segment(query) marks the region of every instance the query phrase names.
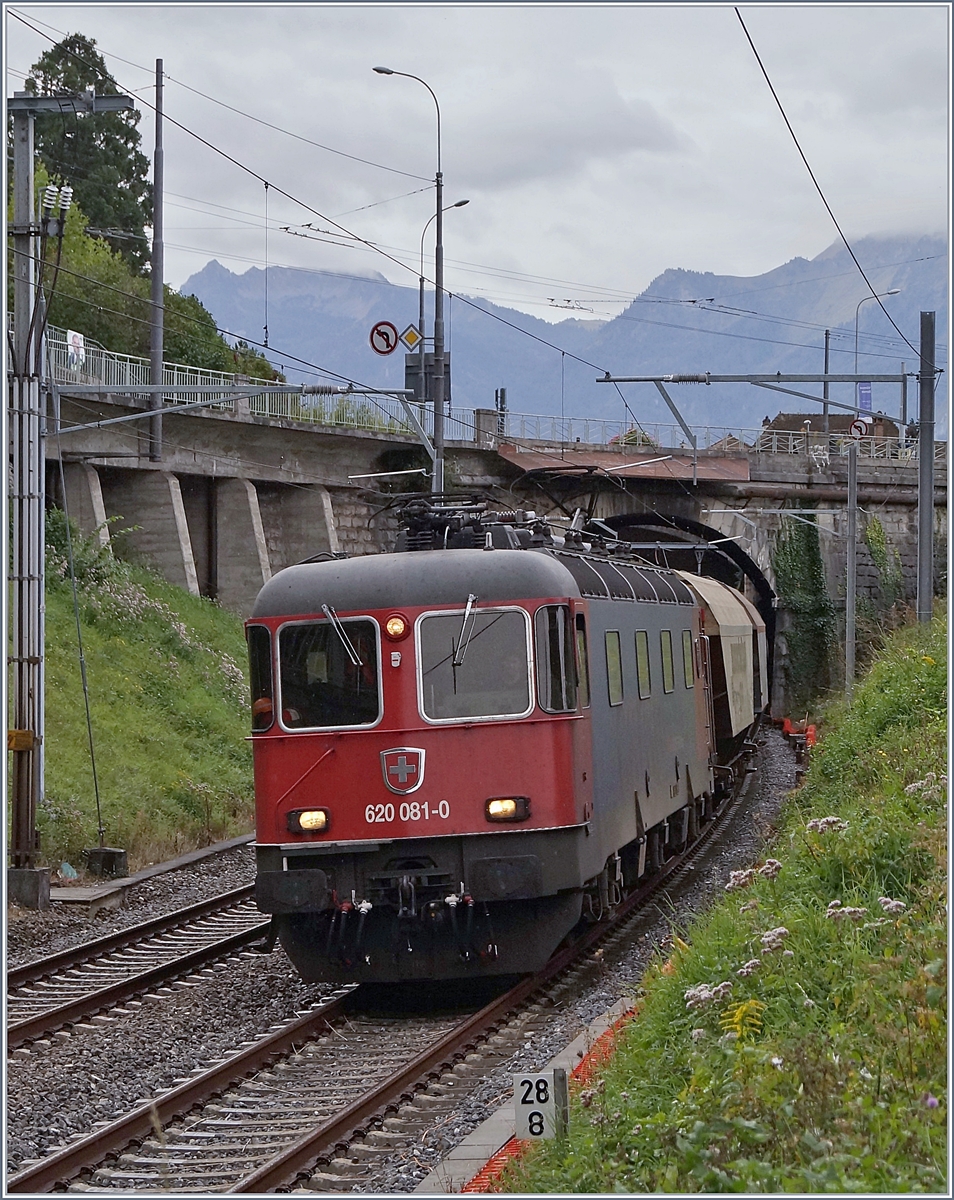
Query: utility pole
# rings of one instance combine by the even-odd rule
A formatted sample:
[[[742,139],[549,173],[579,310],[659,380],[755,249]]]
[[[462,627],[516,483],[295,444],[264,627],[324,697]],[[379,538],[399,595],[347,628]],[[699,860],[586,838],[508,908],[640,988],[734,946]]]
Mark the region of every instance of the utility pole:
[[[91,92],[75,96],[49,97],[20,92],[7,100],[13,122],[14,215],[12,228],[14,256],[14,337],[8,401],[11,476],[12,562],[12,643],[9,661],[13,678],[12,726],[8,733],[8,749],[13,753],[10,859],[7,881],[9,898],[27,908],[49,907],[49,870],[37,868],[38,836],[35,817],[42,797],[44,736],[44,675],[45,473],[42,359],[36,352],[38,325],[33,316],[37,300],[36,245],[39,229],[34,212],[34,121],[37,114],[118,111],[134,107],[130,96],[97,96]]]
[[[163,108],[163,59],[156,59],[155,144],[153,178],[153,230],[151,264],[151,294],[152,316],[150,334],[150,383],[161,385],[163,381],[164,299],[163,281],[164,277],[163,244],[163,157],[162,134]],[[156,463],[162,459],[162,416],[158,414],[151,417],[149,423],[149,458]],[[163,407],[162,393],[154,392],[150,394],[150,407],[156,409]]]
[[[443,261],[442,216],[443,183],[440,165],[440,121],[438,108],[438,169],[435,176],[436,200],[435,294],[434,319],[434,418],[433,441],[435,454],[432,492],[438,494],[444,492],[444,411],[445,377],[443,300]]]
[[[918,541],[917,618],[920,623],[927,623],[932,619],[933,601],[934,473],[935,377],[935,312],[920,312],[919,429]]]
[[[823,385],[823,430],[826,435],[830,432],[828,399],[829,397],[829,385],[826,379]],[[830,329],[825,329],[824,356],[824,375],[827,376],[829,372],[830,340]]]
[[[14,345],[9,397],[9,423],[11,462],[13,655],[13,717],[7,748],[13,753],[9,891],[11,898],[29,908],[49,908],[49,873],[36,870],[37,840],[36,815],[43,769],[42,709],[43,679],[44,470],[40,439],[40,381],[35,372],[33,313],[36,300],[34,184],[34,112],[25,106],[13,106],[14,163]]]
[[[856,655],[857,545],[857,474],[858,448],[856,440],[852,440],[848,456],[848,518],[847,543],[846,600],[845,687],[846,700],[850,705],[853,695]]]

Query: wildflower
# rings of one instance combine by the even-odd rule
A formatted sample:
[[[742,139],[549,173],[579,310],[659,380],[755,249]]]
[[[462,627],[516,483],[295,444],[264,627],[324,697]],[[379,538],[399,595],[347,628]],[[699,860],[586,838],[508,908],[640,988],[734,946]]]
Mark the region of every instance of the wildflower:
[[[783,957],[794,957],[794,952],[787,949],[783,951]]]
[[[754,958],[745,963],[741,968],[737,970],[736,974],[742,977],[748,976],[754,973],[761,965],[761,960],[758,958]]]
[[[867,1080],[871,1080],[873,1077],[869,1071],[864,1067],[862,1067],[859,1072],[861,1077]]]
[[[905,902],[883,896],[878,898],[878,902],[886,913],[893,915],[902,913],[907,907]]]
[[[722,1000],[731,990],[733,985],[731,981],[724,981],[713,988],[709,984],[701,983],[685,991],[684,996],[687,1009],[692,1010],[705,1007],[714,1000]]]
[[[806,831],[813,832],[823,833],[833,830],[843,830],[848,828],[848,823],[835,816],[828,816],[826,817],[809,821],[806,827]]]
[[[781,949],[783,941],[789,935],[789,931],[784,927],[779,927],[766,931],[761,936],[763,952],[769,952]]]
[[[937,1108],[939,1105],[939,1101],[934,1095],[927,1091],[922,1097],[922,1102],[929,1108]]]
[[[874,921],[865,923],[862,927],[864,930],[875,929],[890,924],[885,918],[881,918]]]
[[[592,1090],[587,1089],[580,1093],[580,1102],[582,1107],[589,1108],[592,1104],[594,1097]]]
[[[731,1030],[724,1034],[720,1040],[723,1043],[730,1043],[739,1039],[739,1033]]]
[[[775,879],[778,875],[781,869],[781,863],[777,860],[769,858],[762,867],[758,869],[758,873],[763,876],[770,879]]]
[[[784,1061],[781,1057],[777,1056],[773,1056],[770,1061],[772,1065],[778,1069],[783,1069]]]
[[[750,869],[730,872],[729,882],[725,885],[725,891],[740,890],[750,886],[754,879],[755,875],[755,868],[748,868]]]
[[[691,1031],[691,1040],[696,1043],[702,1040],[706,1037],[706,1030],[702,1028],[697,1028]]]
[[[740,907],[739,912],[741,914],[751,910],[758,909],[759,905],[758,900],[753,898],[748,902]]]
[[[803,1007],[806,1009],[814,1009],[816,1006],[814,1001],[807,997],[803,1000]]]
[[[829,904],[825,917],[837,921],[846,918],[855,923],[860,922],[867,913],[867,909],[858,907],[846,906],[842,906],[840,901],[834,901]]]

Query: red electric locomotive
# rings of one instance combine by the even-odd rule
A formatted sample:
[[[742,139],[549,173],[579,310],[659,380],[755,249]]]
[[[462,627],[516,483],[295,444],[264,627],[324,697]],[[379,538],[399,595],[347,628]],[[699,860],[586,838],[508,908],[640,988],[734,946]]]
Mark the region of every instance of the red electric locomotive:
[[[253,743],[257,814],[257,902],[273,915],[284,949],[307,980],[398,981],[522,973],[540,966],[584,915],[597,919],[640,877],[694,835],[763,703],[764,629],[753,607],[731,588],[641,564],[621,544],[610,549],[574,530],[559,538],[530,513],[487,514],[483,505],[438,506],[410,505],[396,554],[305,562],[280,572],[262,589],[247,627],[253,695]]]

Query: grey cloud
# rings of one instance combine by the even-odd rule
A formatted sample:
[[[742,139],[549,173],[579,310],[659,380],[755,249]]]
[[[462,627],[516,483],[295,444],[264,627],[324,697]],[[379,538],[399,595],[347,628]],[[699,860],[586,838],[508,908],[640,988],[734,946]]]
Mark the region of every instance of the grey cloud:
[[[599,161],[614,161],[639,151],[657,155],[685,152],[692,142],[648,102],[641,99],[626,100],[603,84],[588,93],[576,83],[572,94],[554,95],[552,81],[547,92],[529,101],[526,90],[520,97],[493,94],[464,120],[460,149],[452,152],[460,175],[473,186],[514,186],[557,176],[568,177]]]

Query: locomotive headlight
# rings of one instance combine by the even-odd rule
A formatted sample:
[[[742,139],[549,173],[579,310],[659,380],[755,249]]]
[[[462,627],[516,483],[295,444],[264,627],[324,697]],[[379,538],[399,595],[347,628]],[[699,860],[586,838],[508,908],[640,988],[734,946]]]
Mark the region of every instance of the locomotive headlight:
[[[487,800],[485,806],[486,818],[490,821],[523,821],[530,817],[530,806],[529,797],[516,797],[492,798]]]
[[[405,616],[399,613],[394,613],[389,616],[385,623],[385,632],[387,637],[395,642],[401,640],[409,633],[409,623]]]
[[[324,808],[311,810],[293,810],[287,814],[287,829],[293,833],[314,833],[327,831],[330,824],[330,812]]]

